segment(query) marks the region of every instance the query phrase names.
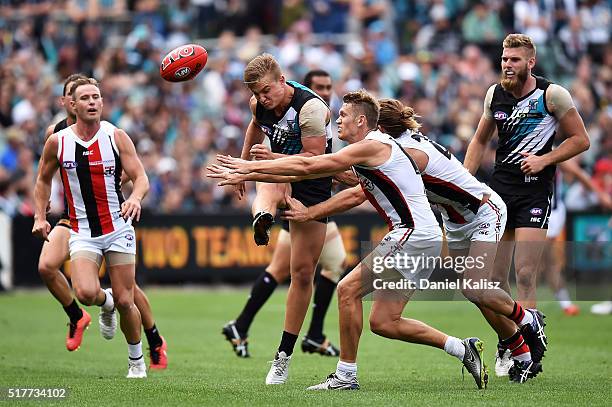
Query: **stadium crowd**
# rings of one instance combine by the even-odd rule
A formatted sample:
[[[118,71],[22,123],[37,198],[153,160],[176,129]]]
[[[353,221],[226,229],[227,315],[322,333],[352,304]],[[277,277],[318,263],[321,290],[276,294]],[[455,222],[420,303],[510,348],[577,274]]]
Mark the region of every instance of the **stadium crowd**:
[[[250,59],[264,51],[275,54],[289,78],[299,81],[310,68],[326,69],[335,81],[332,111],[337,112],[343,93],[364,87],[380,97],[397,97],[417,111],[425,134],[449,147],[461,161],[483,110],[482,102],[488,86],[498,80],[502,38],[509,32],[522,32],[532,36],[538,47],[537,73],[569,88],[591,138],[591,148],[578,159],[600,187],[612,194],[612,48],[610,44],[611,2],[603,0],[528,1],[410,0],[216,0],[76,0],[56,1],[0,0],[0,211],[10,214],[33,215],[33,186],[46,128],[65,115],[58,102],[64,80],[70,73],[83,72],[101,81],[105,119],[126,130],[134,141],[151,182],[151,191],[142,205],[155,213],[212,212],[223,210],[247,210],[248,202],[235,200],[231,191],[215,187],[215,183],[202,177],[202,170],[219,152],[239,156],[250,114],[248,108],[250,92],[242,82],[243,67]],[[164,54],[180,44],[198,42],[210,52],[207,67],[195,80],[181,84],[164,82],[159,76],[159,64]],[[579,184],[567,178],[566,204],[570,211],[597,207],[596,196],[586,193]],[[53,194],[52,210],[62,211],[61,187],[58,182]],[[490,172],[494,146],[487,152]],[[478,175],[486,180],[488,172],[486,168]]]

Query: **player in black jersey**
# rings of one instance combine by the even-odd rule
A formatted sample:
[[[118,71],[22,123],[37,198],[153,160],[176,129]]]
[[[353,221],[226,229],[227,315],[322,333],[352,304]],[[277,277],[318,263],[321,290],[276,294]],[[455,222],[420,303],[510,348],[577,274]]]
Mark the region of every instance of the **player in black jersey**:
[[[244,81],[253,94],[250,103],[252,118],[247,130],[241,157],[245,159],[272,159],[289,155],[315,156],[331,151],[331,113],[326,103],[313,91],[298,83],[286,80],[276,60],[270,54],[262,54],[249,62],[244,72]],[[312,295],[314,272],[325,241],[326,222],[312,221],[302,224],[290,222],[291,250],[290,270],[291,280],[288,292],[284,328],[276,359],[289,362]],[[258,184],[258,194],[253,206],[255,238],[257,244],[267,244],[269,229],[278,206],[284,204],[285,196],[290,194],[305,205],[310,206],[326,200],[331,196],[331,178],[327,177],[288,184]],[[287,377],[276,380],[271,369],[266,380],[267,384],[283,384]],[[271,149],[262,144],[266,135],[270,141]],[[239,195],[244,189],[244,182],[238,187]]]
[[[468,148],[464,165],[473,175],[481,164],[484,152],[497,128],[499,138],[491,186],[505,201],[508,211],[508,222],[497,255],[491,278],[502,283],[502,287],[509,292],[508,276],[513,254],[517,279],[518,297],[526,308],[536,308],[535,290],[538,264],[541,260],[548,223],[555,165],[588,149],[590,144],[584,124],[567,89],[531,74],[536,62],[536,49],[531,38],[522,34],[510,34],[504,39],[501,66],[501,82],[488,88],[484,106],[484,111],[473,139]],[[546,339],[543,334],[536,337],[525,337],[532,350],[537,345],[546,349]],[[557,129],[565,139],[555,150],[551,149]],[[536,312],[540,325],[544,326],[542,313]],[[489,322],[496,319],[494,315],[488,315]],[[508,353],[500,349],[500,356]],[[538,354],[534,354],[534,359],[537,363]]]
[[[69,258],[68,242],[70,237],[70,223],[67,211],[68,205],[64,196],[64,210],[55,226],[51,231],[43,245],[39,260],[38,270],[41,277],[54,297],[60,302],[69,318],[69,328],[66,340],[67,351],[75,351],[81,344],[84,331],[90,323],[92,317],[83,309],[78,306],[66,277],[60,270],[62,266]],[[135,284],[135,303],[141,314],[142,324],[149,344],[150,368],[155,369],[165,369],[167,365],[166,342],[157,329],[149,301],[146,295],[139,286]],[[88,79],[86,75],[78,73],[69,76],[64,82],[63,94],[59,101],[66,111],[66,118],[54,125],[50,125],[46,131],[45,140],[52,134],[56,133],[75,123],[76,119],[75,113],[69,102],[71,98],[71,87],[78,79]],[[109,326],[113,321],[105,321]]]
[[[305,352],[335,357],[339,356],[339,351],[323,333],[323,322],[333,296],[336,286],[344,271],[344,263],[346,252],[336,222],[330,221],[327,226],[325,242],[319,261],[322,270],[316,281],[313,297],[313,310],[310,328],[302,341],[301,348]],[[289,277],[291,250],[288,221],[283,221],[283,230],[279,233],[271,262],[266,269],[256,280],[245,305],[238,317],[233,321],[228,322],[222,329],[222,333],[231,344],[236,355],[240,357],[249,357],[248,344],[248,333],[251,325],[257,313],[263,306],[279,284],[283,283]],[[307,73],[303,81],[304,85],[313,90],[329,105],[332,94],[332,79],[327,71],[313,70]]]

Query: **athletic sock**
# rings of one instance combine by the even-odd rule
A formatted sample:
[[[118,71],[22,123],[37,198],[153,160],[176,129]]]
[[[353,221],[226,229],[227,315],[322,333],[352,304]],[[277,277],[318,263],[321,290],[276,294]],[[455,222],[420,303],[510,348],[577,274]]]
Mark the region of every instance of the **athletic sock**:
[[[565,309],[572,305],[572,303],[568,290],[565,288],[561,288],[563,289],[558,290],[555,294],[556,299],[558,300],[562,309]]]
[[[528,346],[525,342],[523,337],[520,331],[517,331],[514,335],[506,339],[501,341],[501,344],[511,351],[513,360],[526,361],[532,360],[531,359],[530,351]]]
[[[150,348],[154,349],[162,345],[162,340],[161,336],[160,336],[155,324],[154,324],[152,328],[148,329],[144,329],[145,334]]]
[[[336,374],[340,379],[344,380],[349,381],[357,376],[357,363],[344,362],[340,360],[337,363]]]
[[[311,322],[307,336],[314,341],[322,343],[325,338],[323,332],[324,319],[334,293],[336,286],[334,282],[322,275],[319,275],[316,285],[313,297],[313,310]]]
[[[245,337],[256,314],[266,302],[277,286],[278,284],[272,275],[267,272],[263,272],[255,282],[252,288],[251,293],[241,313],[238,317],[235,322],[236,327],[241,337]]]
[[[448,336],[444,346],[444,350],[450,355],[457,357],[462,363],[464,358],[465,352],[465,347],[463,343],[459,338]]]
[[[132,360],[137,360],[143,357],[142,348],[142,343],[141,341],[137,342],[139,343],[133,344],[128,343],[128,349],[129,359]]]
[[[65,312],[68,316],[72,324],[76,324],[82,317],[83,313],[81,309],[76,302],[77,301],[73,299],[73,300],[68,306],[64,307],[63,308]]]
[[[103,310],[111,312],[114,308],[114,303],[113,296],[109,295],[107,291],[103,290],[103,291],[105,295],[105,301],[100,305]]]
[[[514,307],[512,313],[509,315],[507,317],[516,323],[520,327],[524,325],[529,324],[533,321],[533,317],[530,312],[526,312],[523,308],[518,302],[514,302]]]
[[[293,352],[295,344],[297,340],[298,336],[285,331],[283,331],[281,341],[281,343],[278,349],[278,353],[283,352],[288,356],[291,356]]]

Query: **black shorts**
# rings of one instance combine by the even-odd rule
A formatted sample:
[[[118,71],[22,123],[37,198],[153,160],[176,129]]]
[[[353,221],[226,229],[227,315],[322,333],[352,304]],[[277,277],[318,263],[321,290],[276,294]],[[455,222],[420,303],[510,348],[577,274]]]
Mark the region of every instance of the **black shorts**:
[[[291,196],[299,201],[307,207],[309,207],[328,200],[331,196],[332,178],[330,177],[321,178],[291,183],[292,192]],[[328,218],[316,220],[322,223],[328,223]]]
[[[61,217],[57,222],[55,226],[60,226],[65,227],[69,229],[71,229],[71,226],[70,221],[68,218],[64,217]]]
[[[512,229],[525,227],[534,228],[548,229],[548,223],[550,215],[552,199],[552,193],[546,192],[536,193],[529,195],[510,195],[497,192],[505,203],[507,207],[507,218],[506,229]]]

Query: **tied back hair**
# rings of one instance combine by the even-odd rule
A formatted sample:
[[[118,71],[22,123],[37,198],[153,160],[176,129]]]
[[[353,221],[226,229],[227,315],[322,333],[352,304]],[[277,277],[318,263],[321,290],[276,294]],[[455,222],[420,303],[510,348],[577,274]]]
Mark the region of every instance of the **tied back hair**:
[[[398,100],[392,99],[382,99],[379,101],[380,105],[380,113],[378,123],[385,131],[388,134],[394,138],[397,138],[407,130],[416,131],[422,126],[415,118],[421,117],[417,115],[412,107],[403,105],[403,103]]]

